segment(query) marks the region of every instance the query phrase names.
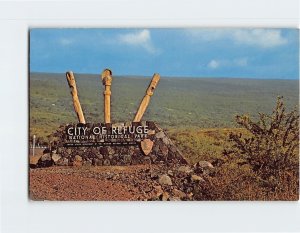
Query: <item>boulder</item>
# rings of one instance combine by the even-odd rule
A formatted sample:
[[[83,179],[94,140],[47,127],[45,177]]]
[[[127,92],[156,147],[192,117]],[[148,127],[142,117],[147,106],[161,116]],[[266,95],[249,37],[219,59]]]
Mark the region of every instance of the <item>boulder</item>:
[[[43,154],[38,161],[38,164],[37,162],[36,167],[48,167],[53,165],[53,163],[50,153],[46,153],[48,154]]]
[[[180,166],[177,170],[180,172],[187,173],[188,174],[192,172],[192,169],[188,166]]]
[[[194,166],[204,168],[214,168],[214,167],[210,162],[206,161],[201,161],[197,162]]]
[[[34,156],[30,156],[30,165],[33,166],[37,165],[38,163],[38,162],[42,156],[43,155],[36,155]]]
[[[173,192],[174,197],[179,197],[177,198],[182,199],[186,197],[186,195],[183,191],[176,189],[174,189]]]
[[[56,165],[61,166],[68,166],[69,164],[69,162],[67,158],[63,158],[59,159],[56,163]]]
[[[161,131],[157,133],[156,132],[155,137],[158,139],[165,137],[165,133],[162,131]]]
[[[131,155],[127,154],[128,155],[124,155],[124,160],[125,164],[130,164],[131,162]]]
[[[171,186],[172,185],[172,181],[170,177],[168,175],[164,174],[165,175],[161,175],[159,178],[159,183],[162,185],[167,185]]]
[[[155,194],[156,192],[156,197],[158,197],[162,195],[163,193],[162,187],[160,186],[154,186]]]
[[[53,160],[52,159],[50,153],[46,153],[48,154],[43,154],[40,159],[42,162],[49,161]]]
[[[148,157],[144,157],[143,162],[143,164],[151,164],[151,158],[147,156]]]
[[[84,160],[86,161],[83,161],[83,165],[86,166],[91,166],[92,165],[92,161],[88,160]]]
[[[168,201],[170,197],[169,193],[167,192],[163,192],[161,199],[163,201]]]
[[[194,166],[194,172],[198,174],[211,174],[214,169],[214,167],[210,162],[206,161],[201,161],[197,162]]]
[[[55,154],[52,154],[52,159],[56,165],[56,163],[57,163],[60,158],[61,160],[61,156],[57,154],[53,153]]]
[[[191,178],[192,181],[197,182],[204,182],[205,180],[201,177],[197,175],[192,175]]]
[[[109,166],[111,164],[110,161],[111,160],[105,159],[103,163],[104,166]]]
[[[82,157],[78,155],[75,155],[75,161],[81,162],[82,161]]]

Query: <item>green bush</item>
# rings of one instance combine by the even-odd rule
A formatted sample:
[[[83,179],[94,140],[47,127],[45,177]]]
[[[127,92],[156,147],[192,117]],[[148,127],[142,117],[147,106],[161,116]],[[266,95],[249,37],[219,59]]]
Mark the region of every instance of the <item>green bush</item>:
[[[239,126],[243,127],[249,132],[248,136],[244,136],[240,133],[231,133],[229,137],[231,142],[233,143],[231,150],[225,150],[224,153],[227,157],[237,159],[239,165],[248,165],[260,180],[261,184],[271,188],[273,190],[280,187],[287,176],[293,174],[298,177],[299,161],[298,149],[299,143],[299,115],[296,108],[290,112],[286,112],[283,101],[283,97],[278,97],[276,106],[271,115],[260,113],[258,122],[254,122],[248,115],[236,116],[236,120]]]

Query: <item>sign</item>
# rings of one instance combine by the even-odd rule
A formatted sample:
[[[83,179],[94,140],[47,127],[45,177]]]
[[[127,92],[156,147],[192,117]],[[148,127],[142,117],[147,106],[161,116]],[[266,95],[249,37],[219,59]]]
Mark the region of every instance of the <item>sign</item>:
[[[64,147],[77,147],[100,146],[116,146],[135,145],[143,140],[147,138],[149,129],[147,125],[142,125],[139,123],[132,123],[126,127],[124,124],[103,124],[78,124],[70,125],[66,126],[65,130],[64,141]]]

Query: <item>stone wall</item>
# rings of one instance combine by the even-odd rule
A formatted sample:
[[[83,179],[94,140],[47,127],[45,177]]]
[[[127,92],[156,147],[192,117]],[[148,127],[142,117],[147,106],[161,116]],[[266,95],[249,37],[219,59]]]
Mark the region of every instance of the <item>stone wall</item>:
[[[40,158],[38,162],[35,166],[42,167],[55,165],[62,166],[88,166],[93,165],[97,166],[122,165],[149,164],[187,164],[187,163],[183,155],[177,148],[167,135],[165,131],[159,127],[154,122],[148,121],[139,123],[127,122],[114,124],[109,126],[115,126],[122,127],[134,125],[147,126],[148,130],[146,137],[146,139],[140,139],[134,140],[135,145],[92,146],[66,147],[66,129],[71,125],[62,125],[52,136],[53,140],[51,144],[51,150],[45,150],[44,155]],[[110,142],[116,142],[117,140],[111,138]],[[127,138],[122,141],[126,142]]]

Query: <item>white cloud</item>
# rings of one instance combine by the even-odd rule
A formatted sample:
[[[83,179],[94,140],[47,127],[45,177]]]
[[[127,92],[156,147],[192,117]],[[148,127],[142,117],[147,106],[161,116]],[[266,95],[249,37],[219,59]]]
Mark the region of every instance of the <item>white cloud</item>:
[[[120,42],[129,45],[134,46],[138,46],[143,48],[150,53],[157,53],[158,51],[153,45],[152,41],[151,40],[151,35],[149,30],[145,29],[136,32],[124,34],[119,35],[118,40]]]
[[[267,48],[269,47],[273,47],[282,45],[287,43],[287,39],[282,36],[280,30],[272,29],[254,29],[250,30],[237,30],[234,34],[234,38],[237,42],[241,44],[256,45]]]
[[[215,60],[211,60],[208,64],[208,67],[212,69],[215,69],[219,67],[219,62]]]
[[[208,68],[212,69],[216,69],[222,67],[244,67],[248,65],[248,58],[244,57],[240,58],[238,58],[230,60],[226,59],[218,60],[220,59],[212,59],[207,65]]]
[[[269,48],[278,46],[286,44],[288,42],[287,38],[283,37],[281,30],[277,29],[187,29],[187,35],[192,38],[197,40],[210,41],[222,40],[223,39],[231,40],[235,43],[239,44],[246,45],[256,46],[264,48]]]

